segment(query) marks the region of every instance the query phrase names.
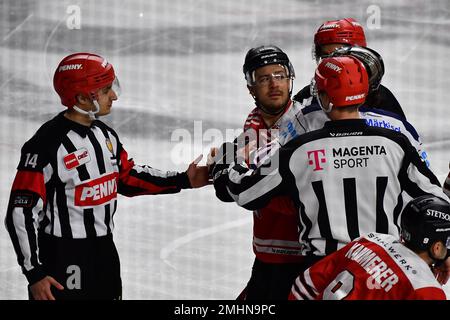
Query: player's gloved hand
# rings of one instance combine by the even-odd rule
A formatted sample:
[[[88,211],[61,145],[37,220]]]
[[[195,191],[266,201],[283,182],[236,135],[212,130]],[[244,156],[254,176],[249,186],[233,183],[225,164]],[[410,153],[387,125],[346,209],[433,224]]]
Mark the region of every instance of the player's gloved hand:
[[[216,174],[221,171],[228,168],[236,159],[236,144],[229,142],[225,142],[219,149],[215,148],[212,148],[210,153],[208,156],[208,162],[211,164],[208,164],[210,175],[214,180]]]

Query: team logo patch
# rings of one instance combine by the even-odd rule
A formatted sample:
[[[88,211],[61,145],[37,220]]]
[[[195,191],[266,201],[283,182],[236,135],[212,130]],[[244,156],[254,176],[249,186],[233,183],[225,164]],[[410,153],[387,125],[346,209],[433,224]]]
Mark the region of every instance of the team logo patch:
[[[111,141],[109,138],[106,138],[105,143],[106,141],[106,145],[109,151],[114,155],[112,142]]]
[[[71,170],[77,167],[87,163],[91,160],[90,156],[86,148],[82,148],[78,150],[65,156],[63,159],[65,166],[68,170]]]
[[[117,197],[117,187],[118,173],[114,172],[100,178],[92,180],[83,184],[76,186],[75,191],[75,198],[74,202],[76,206],[96,206],[107,202]]]

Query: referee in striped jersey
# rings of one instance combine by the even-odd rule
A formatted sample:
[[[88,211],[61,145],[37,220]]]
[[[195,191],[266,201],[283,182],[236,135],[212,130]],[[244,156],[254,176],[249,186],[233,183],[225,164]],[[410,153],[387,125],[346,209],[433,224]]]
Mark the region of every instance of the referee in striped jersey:
[[[237,160],[230,165],[221,160],[211,166],[216,194],[223,201],[234,201],[245,209],[253,210],[263,207],[275,196],[285,194],[290,195],[296,206],[299,216],[300,241],[306,266],[341,248],[354,239],[370,232],[390,234],[398,238],[402,207],[411,199],[427,194],[432,194],[448,201],[435,175],[429,170],[407,138],[401,133],[388,129],[368,126],[364,119],[360,119],[358,108],[364,102],[368,92],[368,76],[364,66],[358,59],[350,56],[323,59],[317,67],[313,83],[314,92],[322,108],[331,120],[321,129],[301,135],[280,148],[271,158],[270,166],[262,166],[254,170]],[[216,153],[222,156],[229,148]],[[442,278],[448,280],[448,272]]]
[[[39,300],[68,299],[121,299],[122,293],[119,258],[112,236],[114,225],[113,218],[117,208],[117,193],[130,197],[140,195],[177,193],[182,189],[202,187],[208,183],[208,172],[206,167],[197,166],[198,161],[191,164],[185,172],[165,172],[146,166],[136,165],[128,156],[115,131],[97,118],[109,114],[113,103],[117,98],[119,86],[113,67],[107,60],[95,54],[87,53],[77,53],[68,56],[61,61],[54,74],[54,87],[67,109],[43,125],[22,148],[20,161],[12,188],[5,222],[16,253],[18,262],[29,283],[29,298]]]

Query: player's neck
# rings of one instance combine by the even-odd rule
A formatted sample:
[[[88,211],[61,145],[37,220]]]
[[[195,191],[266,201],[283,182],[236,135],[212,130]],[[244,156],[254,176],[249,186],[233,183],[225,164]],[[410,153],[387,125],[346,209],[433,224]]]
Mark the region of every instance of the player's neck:
[[[266,113],[262,111],[261,114],[264,122],[268,128],[271,128],[279,119],[282,115],[284,113],[281,113],[277,115],[271,115]]]
[[[342,110],[338,108],[334,108],[328,113],[328,117],[332,120],[343,120],[356,119],[360,119],[360,115],[358,109],[354,109],[350,110],[346,109]]]
[[[417,253],[418,256],[424,260],[427,264],[427,265],[431,266],[434,262],[430,257],[428,253],[429,252],[424,251],[424,252]]]
[[[89,117],[89,115],[82,114],[73,109],[69,109],[65,112],[64,116],[69,119],[73,121],[82,125],[90,127],[92,123],[94,120]]]

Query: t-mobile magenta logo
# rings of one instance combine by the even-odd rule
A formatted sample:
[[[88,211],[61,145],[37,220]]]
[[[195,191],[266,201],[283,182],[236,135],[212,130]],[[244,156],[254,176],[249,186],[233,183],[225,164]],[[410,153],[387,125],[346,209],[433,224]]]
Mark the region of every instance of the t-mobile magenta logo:
[[[309,160],[309,164],[312,165],[316,166],[315,167],[313,171],[323,170],[323,169],[320,165],[321,163],[325,163],[326,162],[326,158],[324,157],[320,157],[319,153],[320,154],[323,156],[325,156],[325,150],[323,149],[319,149],[321,150],[316,150],[308,151],[307,154]],[[311,160],[311,156],[312,154],[312,158]]]

